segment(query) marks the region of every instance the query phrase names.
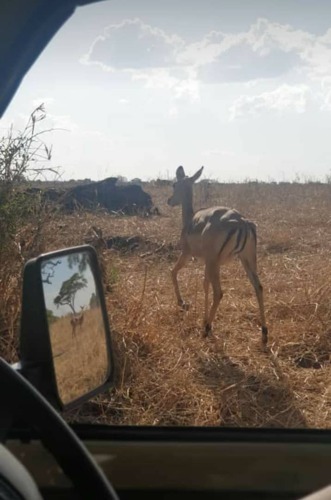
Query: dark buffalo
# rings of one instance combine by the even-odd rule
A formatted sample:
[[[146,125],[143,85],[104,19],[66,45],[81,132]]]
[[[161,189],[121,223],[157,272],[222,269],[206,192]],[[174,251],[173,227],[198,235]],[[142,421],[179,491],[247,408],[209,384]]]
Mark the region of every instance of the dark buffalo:
[[[152,209],[153,205],[151,197],[148,193],[144,192],[141,186],[132,184],[120,185],[116,185],[117,178],[111,177],[100,181],[76,186],[72,189],[68,190],[61,201],[66,211],[72,211],[79,207],[90,209],[103,208],[111,212],[121,212],[126,214],[145,213],[150,213]]]

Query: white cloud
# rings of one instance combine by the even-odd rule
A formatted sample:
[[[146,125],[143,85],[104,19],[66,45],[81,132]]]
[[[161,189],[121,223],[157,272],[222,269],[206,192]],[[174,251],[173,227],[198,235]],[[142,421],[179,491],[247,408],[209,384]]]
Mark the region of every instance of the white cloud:
[[[144,81],[146,88],[155,89],[165,88],[166,89],[174,89],[178,83],[178,78],[172,76],[168,69],[164,68],[159,69],[153,69],[147,72],[145,71],[138,71],[132,74],[132,79],[139,81]]]
[[[198,81],[191,72],[190,70],[185,71],[187,77],[180,78],[174,75],[171,69],[165,68],[155,69],[147,71],[136,72],[132,74],[132,81],[143,81],[146,88],[153,89],[165,89],[173,91],[173,95],[175,99],[187,97],[192,101],[199,100],[199,89],[200,85]]]
[[[182,50],[185,44],[179,36],[172,34],[168,34],[159,28],[150,26],[139,19],[127,19],[120,23],[107,27],[102,34],[95,39],[87,53],[82,57],[81,62],[88,65],[95,65],[106,71],[113,73],[118,72],[126,73],[134,81],[141,81],[147,89],[164,89],[173,90],[175,98],[186,96],[193,100],[197,99],[199,92],[195,74],[188,68],[179,68],[176,61],[176,54]]]
[[[87,53],[83,55],[80,59],[80,62],[85,65],[93,66],[97,66],[101,68],[103,70],[107,72],[114,72],[115,70],[113,67],[108,64],[107,64],[95,56],[95,49],[98,45],[99,43],[103,43],[106,39],[107,38],[103,35],[98,35],[91,45]]]
[[[247,115],[255,115],[267,111],[271,111],[279,113],[289,112],[303,113],[306,109],[310,91],[308,86],[304,85],[291,86],[284,84],[274,90],[269,92],[264,92],[258,95],[251,96],[243,95],[236,99],[229,110],[231,120]]]
[[[330,77],[326,77],[322,79],[321,86],[322,104],[321,109],[324,109],[331,110],[331,75]]]
[[[138,69],[148,68],[167,67],[173,65],[176,52],[184,45],[184,42],[179,36],[166,33],[159,28],[151,26],[136,18],[137,19],[125,19],[121,23],[108,26],[103,33],[94,40],[87,53],[82,57],[81,62],[90,65],[100,65],[104,70],[113,71],[119,70],[131,72]]]
[[[302,85],[320,85],[320,93],[321,107],[330,107],[330,89],[321,83],[331,74],[331,28],[323,36],[294,28],[290,25],[273,22],[263,18],[258,19],[245,31],[237,33],[226,33],[219,31],[211,31],[199,40],[188,43],[176,34],[170,34],[159,28],[147,24],[137,19],[126,19],[120,23],[108,26],[92,43],[89,50],[80,61],[85,64],[98,66],[104,70],[113,73],[122,72],[134,81],[141,82],[146,88],[171,90],[175,99],[186,97],[193,101],[199,99],[202,83],[249,82],[268,80],[276,80],[283,76],[283,81],[296,80]],[[304,107],[303,100],[302,87],[295,86],[293,91],[277,89],[280,81],[276,81],[273,97],[282,103],[284,95],[292,102],[295,109],[300,110]],[[261,101],[261,107],[272,107],[275,105],[265,106],[266,97],[257,96],[251,97],[241,97],[235,108],[240,105],[242,111],[248,103],[254,102],[248,109],[257,108],[257,103]],[[291,107],[284,103],[284,108]]]
[[[244,34],[240,33],[236,35],[228,34],[221,32],[212,31],[205,36],[202,40],[186,45],[177,55],[176,60],[178,64],[182,65],[198,67],[215,62],[220,55],[226,52],[233,47],[238,45],[244,41]]]
[[[177,117],[178,115],[178,108],[175,106],[173,106],[169,109],[168,116],[173,117]]]
[[[295,76],[303,84],[312,86],[316,83],[321,86],[321,92],[322,106],[329,106],[330,100],[330,93],[322,83],[331,73],[331,28],[323,36],[296,29],[289,25],[272,22],[266,19],[257,19],[246,32],[235,33],[211,32],[198,42],[187,44],[183,50],[177,54],[177,64],[191,65],[196,69],[197,79],[210,83],[218,83],[234,81],[246,82],[267,79],[276,79],[281,76],[290,75]]]

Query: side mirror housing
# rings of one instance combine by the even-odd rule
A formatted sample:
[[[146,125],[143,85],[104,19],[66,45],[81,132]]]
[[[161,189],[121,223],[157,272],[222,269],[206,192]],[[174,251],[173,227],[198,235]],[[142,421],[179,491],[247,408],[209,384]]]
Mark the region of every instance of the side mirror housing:
[[[83,245],[45,254],[27,262],[24,269],[21,325],[20,336],[20,371],[57,409],[64,410],[73,408],[108,388],[114,381],[114,366],[109,325],[97,256],[94,248],[88,245]]]

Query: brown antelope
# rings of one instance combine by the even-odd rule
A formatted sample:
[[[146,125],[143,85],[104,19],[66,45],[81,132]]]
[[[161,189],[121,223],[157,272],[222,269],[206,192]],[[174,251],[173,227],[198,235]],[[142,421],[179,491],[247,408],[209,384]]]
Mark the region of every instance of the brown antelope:
[[[74,314],[71,319],[72,333],[72,338],[76,337],[76,328],[79,327],[81,328],[84,320],[84,307],[80,306],[81,308],[81,313],[79,314]]]
[[[241,261],[249,279],[255,290],[260,311],[262,331],[262,343],[267,344],[268,331],[265,319],[263,297],[263,289],[257,273],[256,247],[257,243],[256,228],[254,223],[246,219],[236,210],[218,206],[205,209],[201,209],[194,213],[193,208],[193,184],[202,175],[203,166],[191,177],[187,177],[181,165],[176,172],[177,181],[173,184],[173,195],[167,200],[170,206],[182,205],[182,228],[180,240],[181,248],[181,254],[172,271],[172,278],[178,305],[184,309],[188,309],[180,294],[177,277],[179,270],[184,267],[190,257],[203,258],[205,265],[204,285],[205,299],[204,326],[204,336],[208,335],[211,331],[213,321],[218,307],[223,295],[220,282],[220,267],[237,255]],[[208,304],[208,296],[210,283],[213,291],[213,300],[210,310]]]

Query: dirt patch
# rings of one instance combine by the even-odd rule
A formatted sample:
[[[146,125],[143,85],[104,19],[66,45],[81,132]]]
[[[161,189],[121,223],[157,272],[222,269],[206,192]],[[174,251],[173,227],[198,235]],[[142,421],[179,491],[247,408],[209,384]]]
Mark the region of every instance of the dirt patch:
[[[282,254],[287,252],[292,248],[292,244],[288,242],[280,242],[278,243],[267,244],[265,247],[265,249],[266,253],[273,254]]]
[[[152,257],[156,255],[168,256],[171,259],[175,258],[178,254],[178,250],[175,245],[162,242],[162,243],[150,240],[140,236],[132,236],[128,237],[119,235],[112,237],[105,237],[107,248],[115,250],[121,253],[121,254],[136,253],[143,258],[148,257]]]

